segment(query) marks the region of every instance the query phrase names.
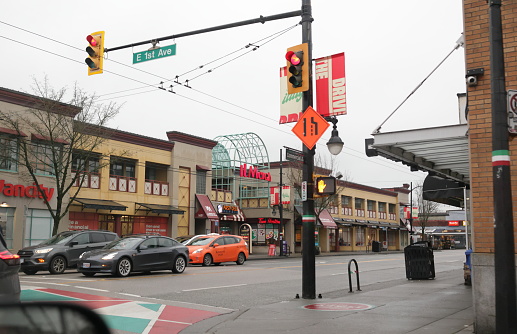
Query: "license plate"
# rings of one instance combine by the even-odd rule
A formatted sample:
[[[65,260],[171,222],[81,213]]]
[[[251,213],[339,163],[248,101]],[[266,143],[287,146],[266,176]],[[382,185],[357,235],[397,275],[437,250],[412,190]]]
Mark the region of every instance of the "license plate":
[[[83,266],[81,267],[86,268],[90,268],[90,263],[83,263]]]

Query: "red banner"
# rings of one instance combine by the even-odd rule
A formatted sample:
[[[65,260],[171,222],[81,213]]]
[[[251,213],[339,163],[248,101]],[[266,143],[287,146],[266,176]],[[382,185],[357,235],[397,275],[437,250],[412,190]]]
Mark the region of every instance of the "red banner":
[[[315,65],[317,112],[323,116],[323,117],[347,114],[346,99],[346,87],[345,64],[345,57],[344,52],[330,56],[321,58],[315,60]]]

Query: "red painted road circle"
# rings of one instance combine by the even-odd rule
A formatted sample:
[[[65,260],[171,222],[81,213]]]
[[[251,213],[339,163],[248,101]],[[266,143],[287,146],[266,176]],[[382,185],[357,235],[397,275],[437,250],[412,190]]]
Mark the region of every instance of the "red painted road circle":
[[[311,310],[324,311],[353,311],[366,310],[375,307],[372,305],[357,303],[333,302],[335,303],[320,303],[307,305],[302,308]]]

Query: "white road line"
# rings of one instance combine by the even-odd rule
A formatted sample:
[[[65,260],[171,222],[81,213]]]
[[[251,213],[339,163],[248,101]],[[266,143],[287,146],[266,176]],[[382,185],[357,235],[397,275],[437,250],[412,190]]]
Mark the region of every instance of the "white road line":
[[[85,279],[77,279],[62,277],[55,277],[37,276],[39,277],[34,277],[34,279],[38,279],[53,280],[58,280],[75,281],[85,281]],[[23,278],[26,279],[30,279],[27,277]]]
[[[94,288],[88,287],[79,286],[75,286],[73,287],[83,289],[90,290],[104,292],[109,292],[109,290],[101,289]]]
[[[125,293],[119,293],[117,294],[133,297],[137,297],[141,298],[143,296],[133,294]]]
[[[245,286],[248,284],[240,284],[236,285],[230,285],[226,286],[210,287],[194,289],[182,290],[180,291],[184,292],[197,291],[201,290],[216,289],[223,288],[236,287],[241,286]]]

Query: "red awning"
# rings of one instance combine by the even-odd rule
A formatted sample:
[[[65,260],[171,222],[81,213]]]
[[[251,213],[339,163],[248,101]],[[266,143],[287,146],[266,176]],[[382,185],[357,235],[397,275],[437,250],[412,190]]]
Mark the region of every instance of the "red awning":
[[[327,210],[322,210],[318,217],[320,222],[325,228],[332,229],[336,229],[337,227],[336,223],[335,223],[333,218]]]
[[[3,133],[14,135],[18,136],[27,137],[27,135],[21,131],[9,129],[7,128],[0,127],[0,132]]]
[[[202,213],[204,213],[204,217],[200,217],[202,218],[206,218],[212,220],[219,220],[219,217],[211,201],[208,197],[209,196],[201,194],[197,194],[195,195],[201,207]],[[196,214],[196,218],[198,216],[197,212]]]

